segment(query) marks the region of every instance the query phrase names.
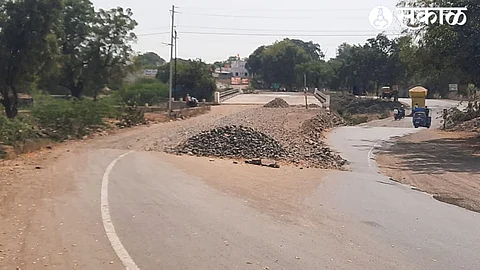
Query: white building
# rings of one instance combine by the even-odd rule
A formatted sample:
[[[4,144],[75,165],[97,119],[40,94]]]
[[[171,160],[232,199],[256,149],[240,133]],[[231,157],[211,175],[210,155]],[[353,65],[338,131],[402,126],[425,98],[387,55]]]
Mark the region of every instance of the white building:
[[[247,69],[246,68],[246,61],[245,61],[237,60],[239,61],[235,61],[231,62],[230,71],[232,75],[232,77],[236,77],[247,78],[249,77],[249,73]]]

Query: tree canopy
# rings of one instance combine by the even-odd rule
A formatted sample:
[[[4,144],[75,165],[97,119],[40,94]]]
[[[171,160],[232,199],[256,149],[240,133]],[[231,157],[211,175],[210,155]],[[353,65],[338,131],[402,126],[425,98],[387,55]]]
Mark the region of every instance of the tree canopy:
[[[10,0],[0,2],[0,76],[1,102],[5,109],[6,115],[11,118],[16,116],[18,104],[18,93],[27,91],[32,88],[39,88],[55,93],[68,91],[72,96],[79,98],[85,93],[96,97],[99,90],[107,84],[113,85],[120,84],[131,66],[132,53],[131,44],[137,39],[133,32],[137,24],[132,18],[132,10],[119,7],[108,10],[95,10],[90,0],[24,0],[16,1]]]
[[[176,86],[173,93],[175,98],[182,98],[189,94],[199,99],[204,99],[211,100],[216,87],[215,81],[210,72],[210,66],[201,60],[198,59],[194,60],[177,59],[177,67]],[[169,62],[159,68],[157,78],[164,83],[169,83],[170,67]]]
[[[461,93],[466,93],[469,84],[480,85],[480,25],[480,2],[473,0],[408,0],[399,2],[399,6],[422,6],[445,7],[454,6],[467,7],[467,15],[468,19],[466,24],[454,26],[447,24],[432,23],[415,30],[409,30],[394,39],[383,33],[368,39],[362,44],[341,44],[338,48],[336,57],[325,61],[321,46],[311,41],[305,41],[287,38],[270,45],[259,46],[249,57],[247,67],[254,76],[255,81],[263,83],[267,87],[273,84],[281,84],[289,88],[303,86],[303,75],[307,75],[307,86],[314,87],[320,87],[325,86],[331,89],[356,89],[369,92],[377,92],[380,87],[398,85],[405,89],[421,84],[428,88],[431,95],[436,94],[446,97],[449,93],[448,84],[459,84]]]
[[[57,42],[56,44],[59,19],[63,8],[61,0],[44,0],[30,1],[26,0],[24,1],[6,1],[0,4],[0,100],[5,109],[7,117],[12,118],[16,116],[18,112],[18,94],[20,90],[29,87],[35,80],[35,76],[39,74],[56,52]]]
[[[135,63],[138,69],[156,69],[160,66],[166,63],[167,62],[156,53],[154,52],[145,52],[147,53],[139,54],[135,59]]]
[[[259,80],[264,81],[267,85],[278,84],[284,85],[290,89],[302,82],[303,74],[307,72],[313,76],[312,80],[318,84],[320,77],[326,74],[327,68],[323,59],[324,55],[320,48],[320,45],[312,42],[305,42],[298,40],[285,39],[271,45],[265,46],[261,46],[254,51],[247,60],[247,66],[251,73]]]

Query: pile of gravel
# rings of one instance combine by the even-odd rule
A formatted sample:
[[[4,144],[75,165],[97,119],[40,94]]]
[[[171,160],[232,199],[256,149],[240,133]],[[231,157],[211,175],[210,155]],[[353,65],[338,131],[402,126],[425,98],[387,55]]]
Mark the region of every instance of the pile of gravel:
[[[289,108],[290,106],[286,101],[280,98],[275,98],[275,99],[271,101],[265,105],[263,106],[266,108]]]
[[[347,162],[339,155],[326,146],[324,142],[324,132],[329,129],[344,125],[345,121],[337,113],[320,113],[313,118],[304,122],[301,127],[300,136],[298,136],[297,142],[292,142],[288,148],[289,152],[297,159],[296,163],[301,163],[305,166],[317,168],[330,169],[342,169]]]
[[[473,132],[480,132],[480,117],[467,121],[466,121],[451,128],[448,130],[454,131]]]
[[[259,158],[280,159],[288,154],[281,145],[276,141],[263,133],[257,131],[252,128],[241,126],[226,126],[203,132],[190,138],[172,150],[177,154],[187,154],[199,156],[210,156],[236,158],[244,158],[248,159]]]
[[[196,127],[196,130],[209,130],[199,133],[193,129],[186,129],[180,133],[161,150],[174,154],[181,155],[185,154],[198,156],[231,158],[238,159],[253,159],[260,160],[269,159],[305,168],[336,169],[343,169],[347,162],[324,143],[324,134],[327,130],[344,124],[344,120],[337,113],[322,111],[316,113],[312,110],[301,109],[290,107],[289,109],[273,112],[268,108],[260,108],[253,110],[248,110],[234,115],[219,119],[215,125]],[[159,149],[158,145],[151,149]]]
[[[319,140],[323,138],[323,133],[327,130],[336,127],[340,126],[345,125],[345,120],[341,116],[336,113],[321,113],[312,118],[304,122],[302,125],[302,132],[311,139],[317,139]]]

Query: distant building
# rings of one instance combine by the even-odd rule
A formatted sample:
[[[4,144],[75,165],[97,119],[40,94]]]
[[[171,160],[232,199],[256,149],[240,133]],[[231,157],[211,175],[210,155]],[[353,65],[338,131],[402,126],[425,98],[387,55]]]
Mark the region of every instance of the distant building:
[[[249,72],[246,68],[246,61],[236,60],[238,61],[232,61],[230,65],[226,65],[225,67],[217,68],[216,68],[214,73],[212,75],[216,78],[224,79],[231,78],[242,78],[240,79],[249,78],[250,76]]]
[[[237,61],[233,61],[231,64],[231,69],[232,77],[249,78],[249,72],[246,68],[246,61],[243,61],[239,60]]]

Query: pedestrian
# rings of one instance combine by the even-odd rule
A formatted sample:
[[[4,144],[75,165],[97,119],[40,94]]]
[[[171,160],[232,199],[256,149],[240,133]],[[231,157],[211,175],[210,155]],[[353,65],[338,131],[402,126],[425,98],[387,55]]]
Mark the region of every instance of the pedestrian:
[[[448,111],[449,110],[445,109],[443,111],[443,129],[446,129],[446,125],[448,116]]]

